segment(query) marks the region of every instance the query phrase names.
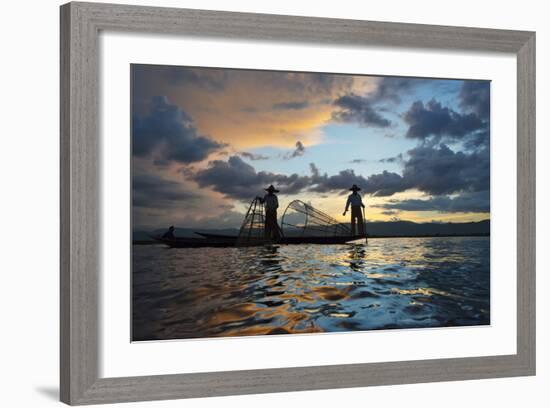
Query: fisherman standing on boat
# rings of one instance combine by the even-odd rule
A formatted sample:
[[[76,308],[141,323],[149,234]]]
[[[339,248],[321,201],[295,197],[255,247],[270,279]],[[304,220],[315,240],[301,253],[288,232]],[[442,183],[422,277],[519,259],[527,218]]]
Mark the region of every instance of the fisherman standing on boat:
[[[352,235],[355,236],[356,234],[355,226],[357,220],[358,228],[358,235],[364,235],[364,222],[363,218],[362,209],[366,207],[362,202],[362,198],[358,193],[361,189],[355,184],[349,189],[353,192],[348,196],[345,209],[343,216],[345,216],[351,204],[351,225]]]
[[[260,202],[265,205],[265,236],[266,238],[276,242],[281,238],[280,229],[277,220],[277,210],[279,206],[278,199],[274,193],[280,192],[271,185],[265,189],[268,193],[262,198],[258,197]]]

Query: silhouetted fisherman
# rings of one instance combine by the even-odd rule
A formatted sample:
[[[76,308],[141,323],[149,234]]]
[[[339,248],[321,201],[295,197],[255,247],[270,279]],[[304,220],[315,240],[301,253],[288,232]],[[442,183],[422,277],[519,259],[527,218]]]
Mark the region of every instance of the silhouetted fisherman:
[[[349,189],[353,192],[348,196],[344,213],[342,214],[345,216],[351,204],[351,225],[352,235],[355,236],[356,232],[355,226],[357,220],[358,228],[358,235],[364,235],[364,222],[363,218],[362,209],[366,207],[362,202],[362,198],[358,193],[361,189],[355,184]]]
[[[168,230],[162,235],[162,239],[173,240],[175,240],[175,233],[174,235],[175,228],[174,226],[170,226]]]
[[[281,237],[280,228],[277,222],[277,210],[279,206],[278,199],[275,193],[279,193],[279,190],[275,189],[273,185],[271,185],[265,189],[268,193],[262,198],[258,197],[260,201],[265,207],[265,237],[274,241],[278,241]]]

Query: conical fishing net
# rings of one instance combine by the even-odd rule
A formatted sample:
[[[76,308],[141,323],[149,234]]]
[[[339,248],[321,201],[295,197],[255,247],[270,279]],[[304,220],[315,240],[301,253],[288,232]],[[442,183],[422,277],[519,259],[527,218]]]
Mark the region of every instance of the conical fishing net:
[[[250,246],[261,245],[268,242],[268,240],[265,235],[265,223],[264,206],[259,198],[255,198],[251,203],[249,207],[239,232],[236,246]]]
[[[325,237],[348,236],[352,234],[351,229],[346,225],[341,223],[332,217],[325,213],[300,200],[294,200],[289,204],[284,213],[281,223],[282,230],[285,237]]]

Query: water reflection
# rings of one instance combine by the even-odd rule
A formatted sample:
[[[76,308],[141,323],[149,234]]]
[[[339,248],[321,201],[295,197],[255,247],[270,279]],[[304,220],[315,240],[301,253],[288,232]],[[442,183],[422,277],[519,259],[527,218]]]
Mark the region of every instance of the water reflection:
[[[347,261],[350,268],[354,271],[359,271],[363,270],[364,266],[367,246],[363,244],[349,244],[349,248]]]
[[[412,238],[408,239],[371,239],[368,244],[275,246],[247,248],[170,249],[159,246],[133,246],[133,340],[142,340],[294,333],[489,324],[489,238]]]

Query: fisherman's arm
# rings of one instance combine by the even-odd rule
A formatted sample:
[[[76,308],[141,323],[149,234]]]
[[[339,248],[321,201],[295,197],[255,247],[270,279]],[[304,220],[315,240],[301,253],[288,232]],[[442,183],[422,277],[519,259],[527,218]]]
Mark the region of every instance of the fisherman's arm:
[[[350,197],[348,197],[346,204],[345,210],[343,214],[345,216],[349,208],[351,201]]]

